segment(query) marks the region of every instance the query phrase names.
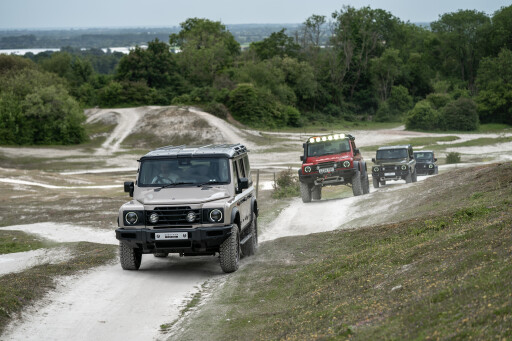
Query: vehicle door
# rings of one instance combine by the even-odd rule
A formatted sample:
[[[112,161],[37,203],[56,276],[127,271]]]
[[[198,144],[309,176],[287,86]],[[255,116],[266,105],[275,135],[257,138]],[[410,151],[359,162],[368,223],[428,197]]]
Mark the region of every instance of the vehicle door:
[[[251,197],[252,193],[250,189],[252,185],[250,178],[248,177],[247,170],[245,166],[244,158],[239,158],[235,160],[233,165],[235,170],[236,181],[238,189],[236,197],[235,197],[239,211],[241,223],[241,226],[244,227],[250,222],[251,216]],[[249,189],[240,189],[240,178],[247,178],[249,181]]]

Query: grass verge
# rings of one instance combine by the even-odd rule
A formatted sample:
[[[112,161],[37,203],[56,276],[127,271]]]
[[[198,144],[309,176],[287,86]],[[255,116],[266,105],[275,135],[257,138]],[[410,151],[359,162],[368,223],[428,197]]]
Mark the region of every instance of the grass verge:
[[[4,254],[29,251],[51,246],[53,243],[39,239],[32,235],[27,234],[21,231],[17,231],[3,230],[0,229],[0,255]]]
[[[19,273],[12,273],[0,276],[0,336],[3,331],[11,319],[15,317],[25,307],[29,306],[48,292],[56,287],[54,280],[59,276],[71,275],[81,271],[105,264],[113,260],[116,256],[117,246],[83,242],[70,244],[74,251],[73,258],[62,263],[56,264],[45,264],[39,265]]]
[[[435,182],[418,183],[416,190],[424,196],[425,201],[443,200],[443,209],[429,212],[401,222],[350,230],[342,230],[305,236],[285,238],[262,244],[258,255],[249,261],[247,265],[231,276],[225,286],[198,315],[189,319],[195,322],[179,336],[182,341],[205,337],[211,340],[334,340],[355,339],[369,340],[380,339],[512,339],[512,294],[509,287],[512,279],[512,163],[480,167],[465,171],[465,177],[458,173],[437,176]],[[442,182],[445,188],[436,188],[430,195],[428,186]],[[201,330],[192,326],[200,324]]]

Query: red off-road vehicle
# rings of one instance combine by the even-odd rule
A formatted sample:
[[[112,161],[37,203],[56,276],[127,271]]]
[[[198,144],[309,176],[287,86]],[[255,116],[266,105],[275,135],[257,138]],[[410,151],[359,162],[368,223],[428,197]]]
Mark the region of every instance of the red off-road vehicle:
[[[317,136],[310,137],[303,145],[304,153],[300,158],[303,163],[301,168],[298,172],[299,176],[302,201],[306,203],[313,199],[320,200],[322,187],[326,186],[345,185],[350,185],[355,196],[369,193],[369,183],[366,163],[356,146],[354,142],[355,138],[348,134],[329,134],[331,135]]]

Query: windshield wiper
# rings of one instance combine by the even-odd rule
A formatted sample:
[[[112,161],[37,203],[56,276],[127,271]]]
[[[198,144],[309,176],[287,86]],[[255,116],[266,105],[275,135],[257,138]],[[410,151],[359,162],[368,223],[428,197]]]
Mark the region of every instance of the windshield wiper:
[[[160,190],[160,189],[172,187],[180,185],[195,184],[191,182],[178,182],[174,183],[170,183],[160,187],[154,190]]]

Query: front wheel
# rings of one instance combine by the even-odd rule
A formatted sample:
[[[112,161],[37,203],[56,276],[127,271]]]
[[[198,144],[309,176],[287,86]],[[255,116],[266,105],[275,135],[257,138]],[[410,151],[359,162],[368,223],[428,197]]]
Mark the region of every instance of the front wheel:
[[[375,178],[374,176],[373,181],[373,186],[375,189],[379,188],[380,185],[379,182],[378,178]]]
[[[311,202],[312,196],[311,190],[309,185],[305,183],[301,182],[300,183],[300,189],[302,200],[304,203],[308,203]]]
[[[240,246],[239,231],[237,225],[233,225],[231,229],[231,235],[221,244],[220,249],[220,265],[222,269],[225,273],[230,273],[235,271],[239,268],[240,254]]]
[[[138,270],[140,266],[142,257],[142,252],[138,249],[133,248],[124,242],[120,241],[119,247],[120,261],[121,265],[124,270]]]
[[[352,186],[353,194],[354,196],[358,196],[363,194],[362,184],[361,179],[360,172],[361,171],[357,170],[352,178]]]
[[[369,179],[367,173],[363,179],[362,184],[363,190],[363,194],[369,194],[370,190]]]

